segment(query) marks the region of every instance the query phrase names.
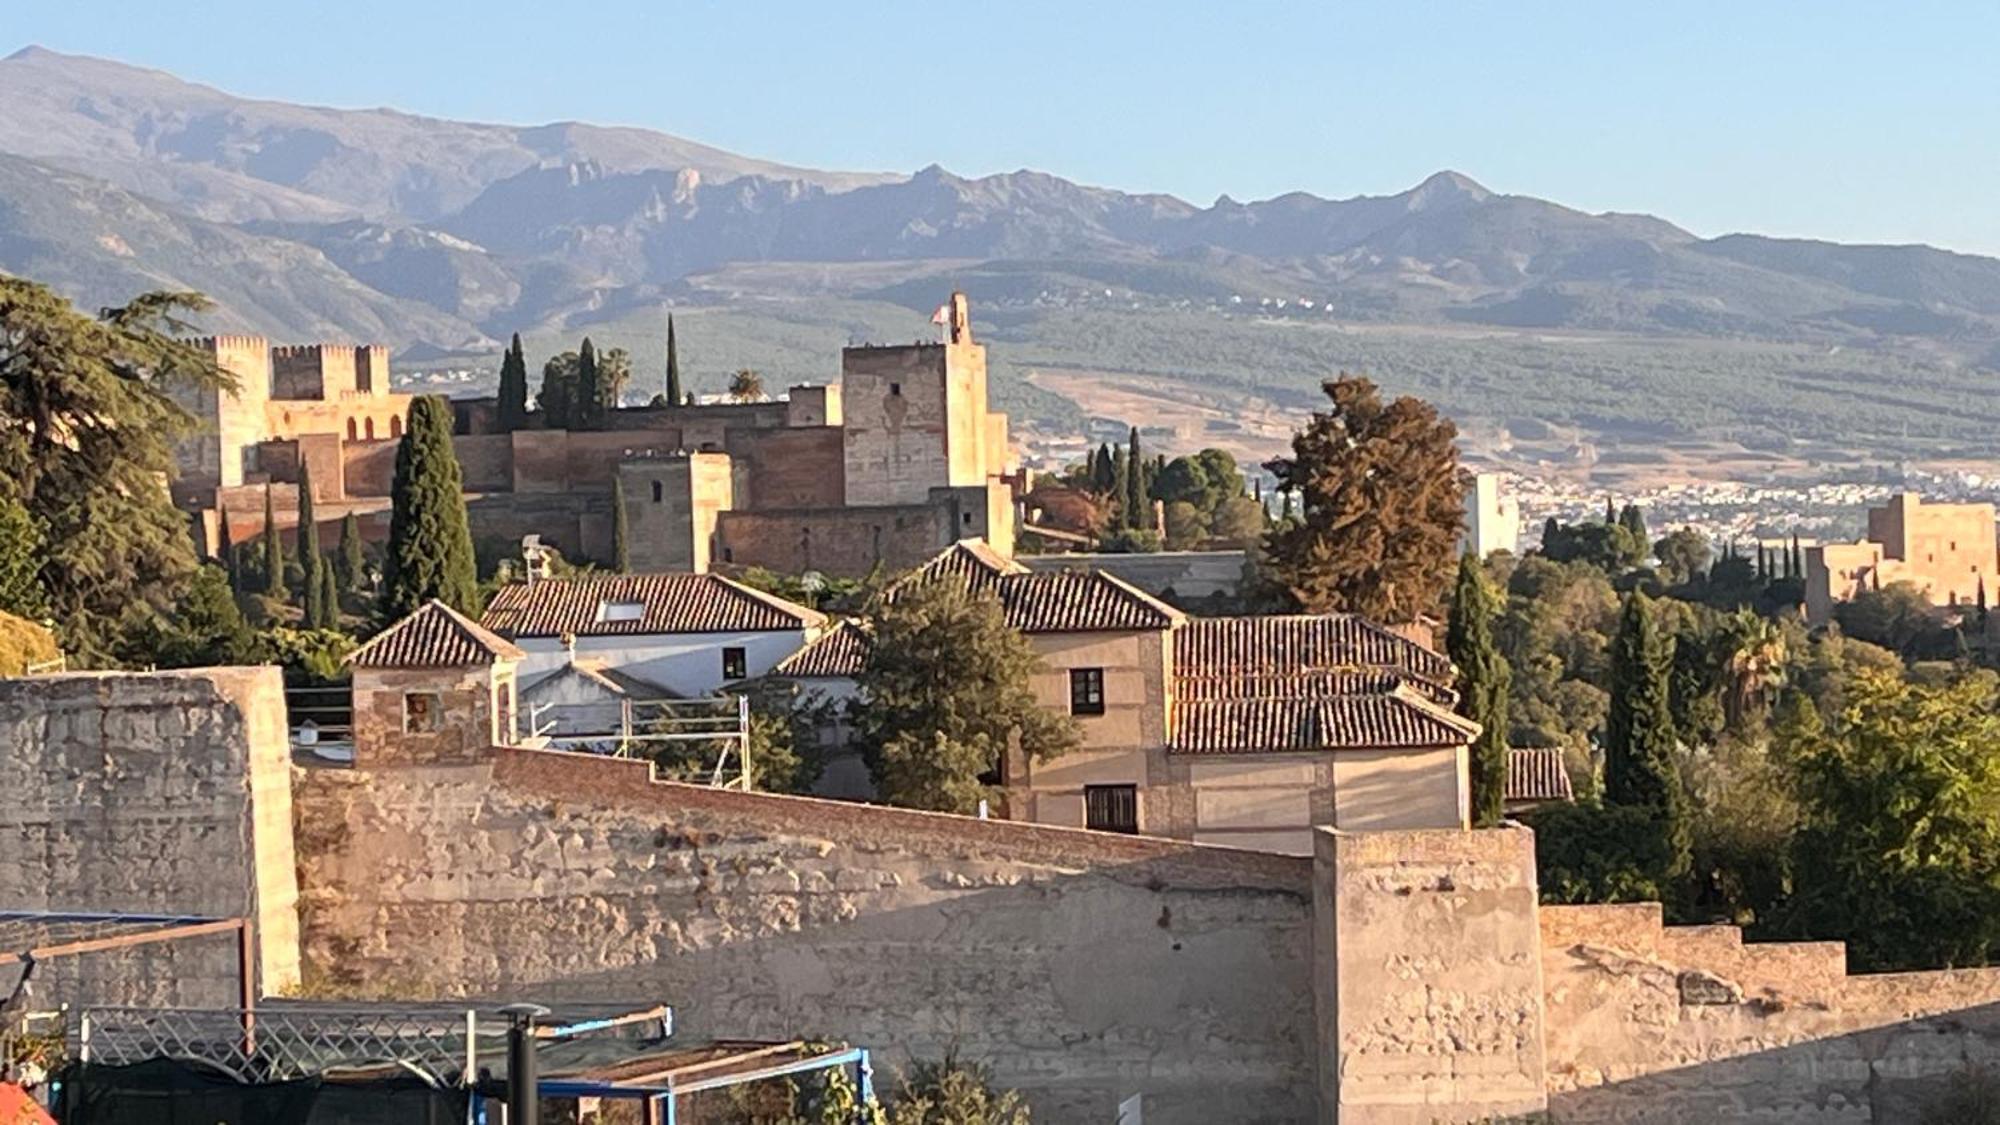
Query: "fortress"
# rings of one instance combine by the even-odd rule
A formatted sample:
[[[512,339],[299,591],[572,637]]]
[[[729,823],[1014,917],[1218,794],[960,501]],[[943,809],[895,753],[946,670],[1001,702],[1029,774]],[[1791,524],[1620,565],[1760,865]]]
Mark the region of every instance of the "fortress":
[[[916,565],[958,540],[975,536],[1011,553],[1019,478],[1010,453],[1006,416],[988,410],[985,349],[973,339],[966,299],[953,294],[940,342],[845,348],[837,385],[795,385],[779,401],[618,408],[602,430],[499,429],[493,398],[453,401],[457,449],[474,536],[491,550],[535,533],[571,558],[611,559],[614,496],[623,493],[633,569],[704,573],[717,564],[852,575]],[[333,525],[351,511],[371,539],[386,535],[396,448],[413,396],[391,392],[386,351],[379,346],[317,345],[274,347],[257,337],[215,337],[200,342],[240,382],[236,393],[211,392],[189,404],[206,428],[182,450],[176,497],[197,518],[212,549],[225,514],[235,543],[261,536],[266,485],[280,531],[295,531],[300,465],[309,466],[316,517]]]

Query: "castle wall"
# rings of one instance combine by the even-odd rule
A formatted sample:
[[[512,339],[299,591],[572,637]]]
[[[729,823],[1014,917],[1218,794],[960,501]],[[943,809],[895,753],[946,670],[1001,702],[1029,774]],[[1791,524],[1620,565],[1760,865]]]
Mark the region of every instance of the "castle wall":
[[[948,451],[955,436],[948,387],[951,382],[946,344],[849,348],[842,351],[845,460],[845,503],[852,506],[922,503],[931,488],[951,483]]]
[[[839,427],[819,427],[732,432],[725,447],[733,460],[747,471],[746,487],[737,504],[751,509],[794,508],[839,508],[844,501],[843,437]]]
[[[259,971],[267,991],[291,987],[298,981],[296,897],[285,707],[278,668],[262,667],[138,674],[88,673],[0,681],[0,905],[23,909],[254,917],[259,939]],[[58,1004],[237,1005],[235,937],[227,935],[49,961],[35,976],[35,1006]]]
[[[891,571],[915,567],[958,538],[952,508],[931,503],[890,506],[813,509],[726,511],[720,514],[716,530],[722,563],[762,566],[790,574],[814,570],[840,576],[864,576],[878,566]]]
[[[685,1036],[843,1037],[875,1048],[885,1084],[911,1054],[934,1058],[950,1048],[993,1065],[998,1083],[1026,1091],[1039,1121],[1113,1121],[1119,1101],[1140,1093],[1148,1123],[1297,1122],[1314,1112],[1309,860],[1152,840],[652,782],[643,763],[510,749],[476,766],[304,773],[299,782],[300,859],[310,981],[365,993],[369,986],[556,1001],[667,999]]]
[[[356,390],[356,350],[352,345],[318,344],[281,345],[271,349],[272,398],[302,400],[317,399],[330,401]]]
[[[634,571],[706,573],[712,563],[718,518],[735,503],[735,466],[727,453],[698,452],[690,454],[624,462],[618,469],[623,482],[630,565]]]
[[[2000,1066],[2000,969],[1848,976],[1841,943],[1744,944],[1734,926],[1663,927],[1658,903],[1615,906],[1547,906],[1540,911],[1551,1112],[1563,1122],[1779,1121],[1809,1123],[1912,1121],[1946,1076],[1967,1065]]]

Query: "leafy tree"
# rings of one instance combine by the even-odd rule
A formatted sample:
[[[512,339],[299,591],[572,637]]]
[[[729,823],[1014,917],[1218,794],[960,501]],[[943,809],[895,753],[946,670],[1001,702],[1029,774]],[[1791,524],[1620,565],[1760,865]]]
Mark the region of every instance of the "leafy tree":
[[[1617,523],[1631,535],[1632,539],[1643,546],[1649,541],[1647,527],[1641,510],[1634,504],[1628,503],[1619,512]]]
[[[1669,896],[1661,874],[1673,866],[1674,854],[1651,809],[1582,802],[1548,804],[1531,811],[1524,819],[1534,831],[1541,901],[1555,903],[1601,903],[1659,901]]]
[[[1660,566],[1662,580],[1671,586],[1681,586],[1708,570],[1711,551],[1709,541],[1705,536],[1689,527],[1682,527],[1669,533],[1654,544],[1653,553]]]
[[[45,546],[40,521],[17,500],[0,494],[0,612],[37,620],[46,613],[47,608],[40,582]]]
[[[591,340],[585,336],[578,351],[576,387],[571,408],[571,428],[585,430],[602,429],[604,414],[604,391],[597,353]]]
[[[1068,752],[1079,743],[1075,722],[1038,704],[1030,679],[1043,665],[1024,637],[1008,626],[997,599],[989,592],[974,593],[955,581],[932,581],[905,588],[871,614],[874,641],[857,683],[868,704],[856,711],[856,739],[875,776],[879,794],[893,804],[963,813],[974,811],[987,779],[997,773],[1010,739],[1017,739],[1022,752],[1037,761]]]
[[[623,348],[614,347],[605,350],[597,357],[598,393],[598,428],[604,428],[606,418],[622,406],[624,392],[630,382],[631,372],[630,354]]]
[[[668,403],[679,405],[685,398],[678,359],[676,334],[673,318],[671,312],[668,317],[668,326],[666,350],[666,370],[664,395]]]
[[[167,667],[191,667],[241,664],[252,656],[252,635],[229,587],[227,576],[220,566],[206,565],[198,568],[155,650],[158,663]]]
[[[193,331],[180,314],[209,307],[205,299],[193,293],[147,293],[92,320],[45,286],[0,275],[0,496],[22,505],[41,528],[40,589],[69,653],[86,665],[113,662],[131,639],[153,634],[172,608],[198,563],[186,521],[161,483],[175,476],[175,442],[195,429],[195,420],[177,401],[180,395],[227,393],[235,386],[210,355],[184,341]]]
[[[612,499],[613,509],[613,569],[620,574],[630,573],[629,528],[625,505],[625,492],[622,478],[614,478]]]
[[[1164,543],[1167,548],[1178,550],[1191,548],[1199,544],[1208,533],[1207,517],[1192,503],[1186,500],[1178,499],[1166,503],[1163,516],[1165,528]]]
[[[1889,674],[1863,673],[1850,688],[1848,703],[1828,725],[1809,715],[1783,732],[1778,750],[1794,767],[1803,823],[1791,848],[1795,889],[1783,923],[1791,933],[1846,941],[1854,966],[1871,970],[1978,965],[2000,953],[2000,753],[2000,716],[1994,713],[1994,678],[1984,672],[1937,686],[1916,685]]]
[[[1605,729],[1605,795],[1608,803],[1649,810],[1675,861],[1663,876],[1676,876],[1685,870],[1687,845],[1680,787],[1674,766],[1675,726],[1670,706],[1669,672],[1673,656],[1671,642],[1657,627],[1651,602],[1642,592],[1634,591],[1627,598],[1611,653],[1610,706]]]
[[[727,389],[729,397],[737,402],[748,402],[761,401],[765,396],[765,388],[762,375],[754,370],[746,368],[737,370],[731,377]]]
[[[985,1065],[960,1059],[954,1047],[938,1061],[913,1060],[909,1072],[903,1076],[889,1109],[889,1125],[1028,1125],[1030,1114],[1026,1103],[1016,1091],[996,1091],[990,1069]]]
[[[319,570],[323,562],[316,518],[314,513],[309,466],[302,458],[299,467],[297,545],[299,559],[303,573],[302,587],[303,603],[309,623],[319,618],[317,603],[322,585]]]
[[[1248,496],[1238,495],[1227,500],[1218,507],[1210,518],[1209,534],[1216,540],[1236,546],[1250,546],[1256,544],[1266,529],[1268,513],[1261,502]]]
[[[356,513],[349,511],[343,518],[337,563],[340,589],[352,593],[361,592],[366,584],[365,551]]]
[[[498,425],[501,432],[510,433],[525,427],[528,418],[527,397],[527,374],[525,359],[519,334],[515,332],[503,356],[499,376],[496,408]]]
[[[1601,523],[1584,523],[1564,526],[1551,520],[1552,527],[1546,525],[1540,548],[1542,556],[1558,562],[1583,562],[1611,574],[1618,574],[1631,568],[1643,559],[1648,549],[1645,541],[1614,520]]]
[[[438,396],[421,396],[412,401],[408,426],[399,443],[392,492],[392,511],[380,605],[383,618],[396,621],[434,597],[462,612],[477,615],[479,599],[476,566],[463,495],[462,474],[451,441],[451,416],[447,403]]]
[[[1272,530],[1265,543],[1274,571],[1308,611],[1342,610],[1382,622],[1401,623],[1435,609],[1451,577],[1463,512],[1454,427],[1425,402],[1405,396],[1385,406],[1371,380],[1344,376],[1323,385],[1333,408],[1315,414],[1306,429],[1293,437],[1293,456],[1269,463],[1283,488],[1302,494],[1304,512],[1300,522]]]
[[[1499,609],[1499,598],[1486,577],[1478,557],[1468,552],[1461,559],[1448,620],[1447,651],[1458,671],[1459,713],[1483,727],[1470,752],[1470,778],[1473,817],[1479,826],[1495,826],[1503,817],[1508,760],[1508,705],[1512,673],[1495,646],[1492,626]]]
[[[1920,652],[1920,643],[1942,631],[1936,613],[1923,589],[1910,582],[1898,581],[1877,589],[1863,590],[1853,598],[1835,606],[1834,618],[1849,636],[1888,648],[1908,656]]]
[[[275,516],[272,486],[267,482],[264,488],[264,519],[262,540],[264,593],[276,601],[283,602],[287,597],[285,582],[285,555]]]
[[[1133,554],[1158,552],[1163,544],[1158,533],[1149,528],[1114,527],[1100,537],[1097,548],[1101,552],[1115,554]]]
[[[563,352],[546,361],[543,369],[541,386],[537,399],[542,415],[544,427],[550,429],[565,429],[578,428],[577,409],[580,373],[580,355],[576,352]]]

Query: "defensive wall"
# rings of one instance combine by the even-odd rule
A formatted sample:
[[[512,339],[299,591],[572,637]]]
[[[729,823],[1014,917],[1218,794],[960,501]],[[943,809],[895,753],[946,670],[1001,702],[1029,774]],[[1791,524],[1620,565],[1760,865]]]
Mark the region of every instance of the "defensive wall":
[[[1733,927],[1662,927],[1658,906],[1539,907],[1528,831],[1320,833],[1305,857],[657,782],[643,763],[507,748],[350,770],[286,770],[278,675],[272,668],[0,680],[0,905],[256,915],[265,989],[307,986],[358,995],[672,1002],[686,1035],[841,1036],[878,1047],[887,1066],[954,1046],[1028,1094],[1040,1121],[1104,1121],[1136,1093],[1149,1121],[1461,1122],[1539,1114],[1572,1122],[1905,1122],[1942,1077],[1968,1064],[2000,1065],[2000,970],[1847,976],[1838,944],[1744,945]],[[226,1004],[224,962],[184,951],[90,962],[95,1000]]]

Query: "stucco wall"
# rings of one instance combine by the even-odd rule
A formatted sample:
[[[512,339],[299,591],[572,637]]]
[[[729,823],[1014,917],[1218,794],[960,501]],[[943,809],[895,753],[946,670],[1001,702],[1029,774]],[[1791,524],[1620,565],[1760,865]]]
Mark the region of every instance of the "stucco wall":
[[[709,695],[723,688],[722,648],[744,647],[748,679],[767,674],[777,663],[803,647],[806,638],[804,630],[577,637],[575,651],[577,658],[601,661],[606,666],[665,687],[686,698]],[[528,654],[519,664],[521,680],[531,682],[568,664],[570,657],[558,637],[515,638],[515,643]]]
[[[1554,906],[1541,909],[1551,1112],[1565,1122],[1777,1121],[1811,1123],[1915,1122],[1922,1099],[1935,1092],[1943,1077],[1969,1064],[2000,1067],[2000,969],[1848,976],[1840,943],[1743,944],[1735,926],[1663,927],[1657,903],[1622,906]]]
[[[1041,1121],[1113,1121],[1118,1101],[1141,1092],[1148,1123],[1295,1122],[1311,1118],[1313,1087],[1309,861],[1160,841],[650,782],[641,764],[531,751],[497,751],[485,765],[374,771],[310,771],[297,792],[309,978],[366,990],[370,986],[543,1000],[671,1001],[684,1035],[840,1036],[877,1047],[891,1076],[909,1052],[934,1057],[951,1045],[994,1066],[999,1082],[1026,1090]]]
[[[286,988],[298,981],[296,896],[291,829],[289,761],[281,677],[274,667],[141,674],[101,673],[0,680],[0,906],[25,909],[254,917],[261,942],[259,967],[266,990]],[[38,976],[35,1003],[121,1003],[236,1004],[234,938],[216,937],[142,953],[93,954],[50,964],[48,977]]]

